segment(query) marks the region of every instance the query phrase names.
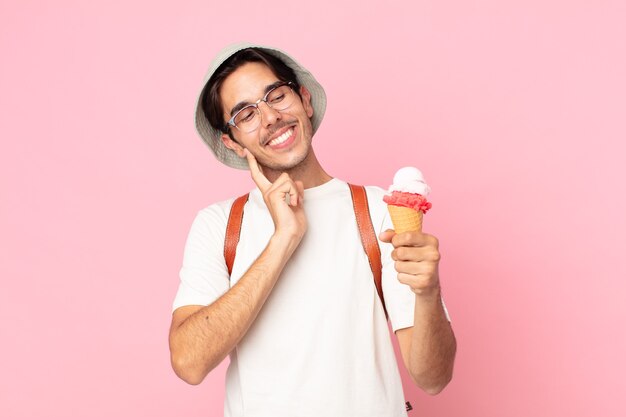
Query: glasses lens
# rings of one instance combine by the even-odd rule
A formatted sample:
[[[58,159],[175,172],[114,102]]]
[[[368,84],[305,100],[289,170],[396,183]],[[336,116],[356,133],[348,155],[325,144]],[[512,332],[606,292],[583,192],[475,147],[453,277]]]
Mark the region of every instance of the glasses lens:
[[[294,99],[294,95],[292,89],[287,85],[282,85],[270,91],[267,97],[267,103],[273,108],[277,110],[284,110],[289,107],[293,103]]]
[[[260,115],[257,107],[253,106],[249,106],[244,108],[235,116],[234,121],[237,128],[247,133],[254,131],[258,126],[260,122]]]

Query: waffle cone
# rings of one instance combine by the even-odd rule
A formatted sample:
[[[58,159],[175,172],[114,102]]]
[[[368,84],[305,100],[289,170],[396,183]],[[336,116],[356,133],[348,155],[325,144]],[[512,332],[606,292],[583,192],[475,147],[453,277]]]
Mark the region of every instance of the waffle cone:
[[[421,231],[422,227],[423,212],[409,208],[400,206],[388,205],[388,210],[396,233],[401,233],[409,231]]]

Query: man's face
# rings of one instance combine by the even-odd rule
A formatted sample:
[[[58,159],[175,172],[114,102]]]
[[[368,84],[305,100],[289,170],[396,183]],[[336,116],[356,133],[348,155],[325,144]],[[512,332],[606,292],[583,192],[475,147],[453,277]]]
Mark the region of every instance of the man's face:
[[[301,100],[294,91],[295,98],[294,103],[287,109],[280,111],[271,108],[264,102],[259,103],[258,108],[261,114],[261,122],[257,130],[247,133],[234,127],[230,128],[236,143],[226,134],[221,137],[226,146],[233,150],[242,158],[244,147],[255,157],[260,165],[276,171],[283,171],[291,169],[304,161],[309,154],[312,137],[312,127],[310,118],[313,114],[313,109],[310,103],[310,92],[301,86]],[[220,92],[224,113],[222,118],[226,121],[232,117],[231,111],[240,103],[254,103],[265,95],[267,88],[280,80],[272,72],[265,64],[253,62],[244,64],[225,79],[221,87]]]

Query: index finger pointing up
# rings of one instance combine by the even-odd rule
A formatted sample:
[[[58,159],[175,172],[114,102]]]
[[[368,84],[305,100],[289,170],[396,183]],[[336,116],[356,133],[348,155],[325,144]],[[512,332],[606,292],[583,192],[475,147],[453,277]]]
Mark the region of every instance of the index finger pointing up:
[[[246,149],[243,149],[248,162],[251,174],[252,179],[261,191],[265,191],[271,186],[271,182],[265,177],[260,168],[254,156]]]

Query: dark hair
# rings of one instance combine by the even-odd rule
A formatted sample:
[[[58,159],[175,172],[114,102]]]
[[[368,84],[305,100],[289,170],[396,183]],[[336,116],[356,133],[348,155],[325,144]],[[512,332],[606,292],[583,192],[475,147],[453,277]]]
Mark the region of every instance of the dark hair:
[[[261,49],[257,48],[249,48],[238,51],[221,64],[210,78],[203,94],[202,103],[202,109],[211,126],[218,130],[229,133],[230,137],[234,140],[230,131],[225,125],[223,118],[223,112],[222,103],[219,92],[223,82],[226,78],[242,65],[251,62],[258,62],[267,65],[280,81],[293,82],[296,93],[300,96],[300,85],[294,70],[287,65],[280,59]]]

